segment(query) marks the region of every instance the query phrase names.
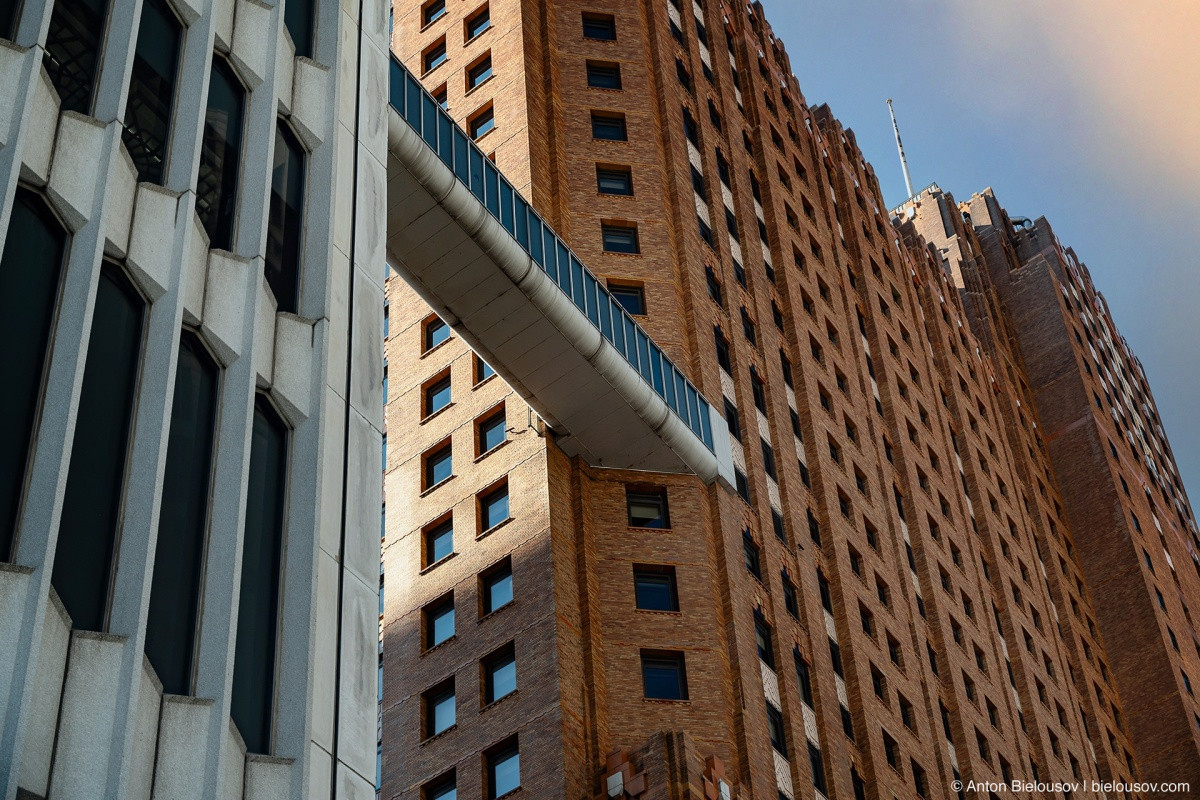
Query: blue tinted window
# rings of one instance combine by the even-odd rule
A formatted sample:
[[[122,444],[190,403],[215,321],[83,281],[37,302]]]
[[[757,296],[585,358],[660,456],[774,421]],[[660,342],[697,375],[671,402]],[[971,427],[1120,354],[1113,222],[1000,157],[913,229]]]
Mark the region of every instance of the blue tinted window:
[[[508,487],[504,486],[480,499],[481,530],[485,531],[490,529],[509,518],[509,502]]]

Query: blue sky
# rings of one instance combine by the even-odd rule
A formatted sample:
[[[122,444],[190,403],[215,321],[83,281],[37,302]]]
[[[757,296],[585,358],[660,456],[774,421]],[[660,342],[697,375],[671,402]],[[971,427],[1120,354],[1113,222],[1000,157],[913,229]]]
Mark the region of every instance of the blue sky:
[[[1200,27],[1200,4],[1190,0],[1158,0],[1153,4],[1130,4],[1115,0],[1007,0],[999,5],[955,0],[834,1],[763,0],[768,20],[785,45],[808,104],[827,103],[856,137],[877,174],[888,206],[902,202],[906,193],[884,100],[893,99],[915,188],[935,182],[961,200],[989,186],[1013,216],[1047,217],[1063,244],[1074,248],[1105,296],[1117,325],[1144,365],[1189,496],[1200,500],[1200,209],[1200,54],[1194,38]]]

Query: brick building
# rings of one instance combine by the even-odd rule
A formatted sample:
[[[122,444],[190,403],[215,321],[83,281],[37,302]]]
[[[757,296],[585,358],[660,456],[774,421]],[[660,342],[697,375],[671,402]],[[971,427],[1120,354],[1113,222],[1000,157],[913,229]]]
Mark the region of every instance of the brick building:
[[[1197,674],[1186,601],[1200,602],[1200,586],[1186,568],[1196,530],[1142,377],[1081,268],[1042,223],[1017,231],[989,194],[961,208],[934,187],[890,213],[853,137],[825,107],[809,107],[758,4],[544,0],[402,0],[394,4],[388,207],[387,362],[381,591],[382,797],[495,797],[519,789],[527,797],[953,797],[952,780],[1200,780],[1188,674]],[[1081,312],[1057,287],[1094,309],[1079,332],[1107,344],[1109,413],[1092,415],[1084,344],[1065,334]],[[1108,460],[1102,434],[1122,447]],[[1132,675],[1145,661],[1155,680]],[[1147,623],[1126,631],[1129,612]]]

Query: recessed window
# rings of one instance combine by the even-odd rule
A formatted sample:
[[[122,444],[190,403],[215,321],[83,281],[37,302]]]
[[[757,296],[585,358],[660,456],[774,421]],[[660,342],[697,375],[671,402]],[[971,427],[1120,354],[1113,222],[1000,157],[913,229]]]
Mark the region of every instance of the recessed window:
[[[785,572],[782,576],[783,595],[785,606],[788,613],[795,618],[799,619],[799,611],[798,598],[795,586]]]
[[[453,531],[452,519],[448,518],[422,530],[423,548],[423,566],[427,567],[437,563],[450,555],[454,552]]]
[[[761,554],[759,546],[750,533],[749,529],[743,530],[743,552],[745,565],[748,571],[757,578],[761,580]]]
[[[507,557],[480,575],[480,590],[481,610],[483,615],[489,614],[511,603],[514,598],[514,592],[511,559]]]
[[[443,446],[424,455],[424,477],[423,491],[437,485],[451,477],[453,473],[452,462],[452,451],[451,446],[448,442]]]
[[[814,787],[823,794],[828,794],[821,751],[811,741],[807,743],[810,765]]]
[[[627,196],[633,195],[632,178],[630,167],[605,167],[597,166],[597,189],[600,194],[618,195]]]
[[[641,656],[644,696],[649,699],[672,700],[688,700],[688,694],[686,676],[685,658],[683,652],[642,650]]]
[[[629,527],[663,529],[670,528],[670,522],[666,489],[636,490],[627,489],[626,494]]]
[[[236,217],[238,184],[240,168],[245,91],[230,66],[222,58],[214,58],[211,71],[196,190],[196,211],[208,235],[210,247],[227,250],[232,248]]]
[[[433,317],[425,322],[423,329],[423,343],[424,351],[427,351],[449,339],[450,335],[450,329],[448,325],[439,318]]]
[[[622,89],[621,72],[620,65],[615,63],[588,61],[586,65],[587,83],[589,87],[615,90]]]
[[[484,361],[477,356],[474,357],[474,371],[475,383],[478,384],[495,374],[494,370]]]
[[[438,67],[447,60],[447,51],[445,38],[444,37],[424,52],[422,57],[423,71],[427,73]]]
[[[485,755],[487,780],[488,800],[495,800],[501,796],[520,788],[520,762],[518,740],[514,737],[489,750]]]
[[[479,507],[480,531],[485,532],[490,530],[509,518],[509,496],[507,482],[499,487],[479,497],[478,503]]]
[[[477,426],[477,442],[478,456],[486,453],[497,447],[506,440],[506,422],[505,409],[502,407],[496,412],[479,422]]]
[[[602,238],[604,252],[628,254],[640,254],[640,247],[637,227],[633,225],[611,224],[602,224]]]
[[[517,688],[517,671],[514,645],[509,643],[483,660],[483,697],[485,705],[492,703],[515,692]]]
[[[305,151],[287,126],[278,121],[276,129],[264,267],[266,280],[276,300],[278,311],[292,313],[297,312],[303,227]]]
[[[456,701],[454,679],[452,678],[428,690],[422,694],[422,703],[425,722],[424,729],[424,738],[429,738],[442,733],[454,726],[456,722]]]
[[[673,612],[679,610],[675,573],[675,568],[671,566],[649,565],[634,564],[633,568],[636,608],[643,610],[664,611]]]
[[[441,410],[449,405],[451,401],[451,377],[447,373],[445,376],[435,380],[433,383],[427,384],[423,391],[423,417],[427,417]]]
[[[289,0],[284,5],[284,21],[295,48],[295,57],[312,57],[314,40],[314,10],[315,0]]]
[[[594,139],[617,141],[627,141],[626,121],[624,115],[608,113],[592,112],[591,117],[592,134]]]
[[[431,94],[435,101],[445,110],[449,110],[448,99],[448,91],[447,86],[444,82],[442,85],[432,91]]]
[[[446,13],[446,0],[431,0],[422,6],[421,12],[422,28],[443,17]]]
[[[421,790],[421,800],[457,800],[455,772],[452,770],[449,774],[441,777],[425,785]]]
[[[772,631],[770,625],[756,608],[754,615],[756,646],[760,660],[774,671],[775,665]]]
[[[107,3],[82,0],[59,0],[53,4],[45,48],[43,63],[51,81],[61,100],[61,110],[88,114],[91,108],[95,78],[106,23],[105,16]],[[9,15],[15,16],[11,5],[5,5]]]
[[[786,757],[787,752],[785,726],[781,711],[773,706],[770,702],[766,702],[767,714],[768,730],[771,743],[774,749]]]
[[[642,286],[623,284],[615,284],[609,283],[608,288],[610,293],[630,315],[646,315],[644,291]]]
[[[443,643],[455,635],[454,599],[452,592],[426,606],[422,609],[424,641],[424,648],[428,649]]]
[[[477,140],[495,128],[495,122],[494,107],[490,105],[473,116],[468,120],[468,130],[469,134],[473,140]]]
[[[465,40],[469,41],[482,33],[491,27],[490,14],[490,9],[487,4],[468,17],[465,23]]]
[[[492,76],[492,61],[490,53],[489,53],[468,68],[466,74],[466,87],[468,91],[474,89]]]
[[[146,0],[143,5],[131,74],[122,138],[134,164],[139,180],[161,184],[163,180],[165,163],[169,147],[169,135],[178,64],[182,25],[163,0]]]
[[[611,15],[585,13],[582,18],[583,32],[584,37],[589,39],[611,41],[616,40],[616,33],[615,18]]]

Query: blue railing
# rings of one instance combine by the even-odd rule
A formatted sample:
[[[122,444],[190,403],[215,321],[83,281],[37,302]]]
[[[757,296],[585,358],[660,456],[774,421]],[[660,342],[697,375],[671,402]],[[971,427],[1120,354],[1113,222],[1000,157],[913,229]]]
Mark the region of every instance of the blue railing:
[[[390,104],[422,138],[578,308],[707,447],[713,449],[709,405],[694,386],[592,274],[549,225],[542,220],[470,138],[406,68],[392,56],[390,78]]]

